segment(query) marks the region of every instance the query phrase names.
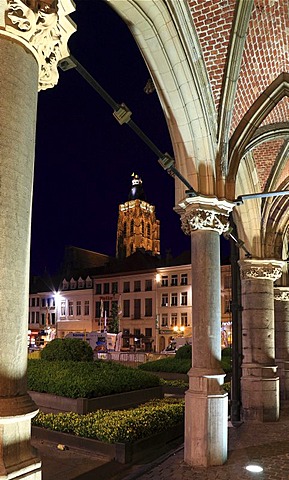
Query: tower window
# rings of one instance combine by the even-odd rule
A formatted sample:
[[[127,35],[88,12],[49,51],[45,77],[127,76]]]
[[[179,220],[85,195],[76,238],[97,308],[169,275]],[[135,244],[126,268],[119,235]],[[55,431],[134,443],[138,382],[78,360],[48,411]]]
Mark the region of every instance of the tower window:
[[[151,227],[149,223],[147,225],[147,237],[150,238],[151,236]]]
[[[126,237],[127,235],[127,224],[128,223],[124,222],[123,227],[123,236]]]
[[[133,235],[134,233],[134,220],[131,220],[130,227],[130,235]]]
[[[144,235],[144,222],[142,219],[141,224],[141,234]]]

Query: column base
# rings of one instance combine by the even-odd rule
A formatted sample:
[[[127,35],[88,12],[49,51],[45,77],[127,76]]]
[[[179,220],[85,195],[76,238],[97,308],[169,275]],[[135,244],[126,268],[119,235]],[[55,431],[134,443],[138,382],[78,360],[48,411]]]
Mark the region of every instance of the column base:
[[[34,403],[28,395],[8,398],[0,398],[0,478],[4,480],[41,480],[42,476],[41,469],[41,462],[37,455],[37,451],[31,445],[31,420],[38,412]]]
[[[205,376],[193,377],[191,372],[189,372],[190,382],[190,386],[185,395],[185,432],[184,455],[184,461],[190,465],[206,467],[221,465],[225,463],[227,459],[228,401],[228,396],[222,389],[225,374]]]
[[[246,364],[242,366],[241,390],[242,392],[242,402],[241,417],[244,422],[273,422],[279,420],[280,407],[279,394],[279,377],[277,377],[277,366],[262,366],[254,364]]]
[[[278,371],[280,387],[280,401],[289,400],[289,360],[275,359],[276,363],[278,367]]]

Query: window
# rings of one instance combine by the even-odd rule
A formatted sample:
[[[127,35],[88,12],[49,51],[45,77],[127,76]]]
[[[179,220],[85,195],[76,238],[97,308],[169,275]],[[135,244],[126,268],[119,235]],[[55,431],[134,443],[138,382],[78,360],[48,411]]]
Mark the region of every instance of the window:
[[[45,318],[46,316],[43,312],[41,315],[41,325],[45,325]]]
[[[164,286],[168,286],[168,276],[162,276],[162,278],[161,285]]]
[[[31,313],[31,323],[35,323],[35,311],[34,311],[32,312]]]
[[[77,283],[73,278],[72,278],[70,282],[70,288],[72,289],[76,289]]]
[[[129,329],[123,329],[123,333],[122,337],[123,341],[123,347],[125,348],[129,348],[130,331]]]
[[[140,334],[140,329],[134,329],[134,343],[135,347],[140,348],[140,338],[141,332]]]
[[[146,298],[145,301],[145,316],[147,317],[151,317],[152,315],[152,298]]]
[[[39,323],[39,313],[37,310],[36,315],[36,323]],[[55,314],[54,313],[54,315],[55,315]]]
[[[168,314],[162,314],[161,317],[161,326],[164,327],[168,327]]]
[[[112,282],[112,294],[114,294],[118,293],[118,282]]]
[[[123,227],[123,236],[126,237],[127,235],[127,224],[128,223],[124,222]]]
[[[101,283],[97,283],[95,286],[95,293],[97,294],[101,294],[102,292],[102,285]]]
[[[35,300],[36,300],[34,296],[31,300],[31,306],[34,307],[35,307]]]
[[[80,289],[84,288],[84,284],[85,286],[84,281],[81,277],[80,278],[79,276],[78,283],[78,288]]]
[[[123,303],[123,316],[126,317],[130,317],[130,300],[124,300]]]
[[[123,287],[123,292],[126,293],[130,292],[130,282],[124,282]]]
[[[96,301],[95,304],[95,318],[100,318],[101,316],[101,303],[100,301]]]
[[[62,283],[62,290],[68,290],[69,286],[69,284],[65,278]]]
[[[51,313],[51,324],[54,325],[55,325],[56,321],[56,318],[55,313]]]
[[[84,315],[89,315],[89,309],[90,311],[89,305],[89,301],[87,300],[85,300],[84,305]]]
[[[144,235],[144,222],[142,219],[141,224],[141,234]]]
[[[88,276],[86,279],[86,288],[92,288],[92,281],[90,277]]]
[[[42,307],[46,307],[46,299],[43,298],[41,301],[41,305]]]
[[[39,306],[39,299],[37,296],[36,301],[36,306]]]
[[[60,312],[61,316],[65,316],[66,314],[66,302],[65,300],[61,300],[61,308]]]
[[[181,313],[181,326],[187,327],[188,326],[188,322],[187,313]]]
[[[73,316],[73,301],[69,301],[68,304],[69,316]]]
[[[231,287],[231,277],[230,275],[226,275],[224,279],[224,288],[226,289],[230,289]]]
[[[103,308],[104,314],[104,316],[106,311],[106,316],[109,316],[109,301],[104,301],[103,304]]]
[[[130,227],[130,235],[132,236],[134,233],[134,220],[131,220]]]
[[[181,305],[183,305],[183,306],[188,304],[187,301],[187,292],[182,292],[181,295]]]
[[[135,281],[134,282],[134,292],[140,292],[141,290],[141,281],[139,280]]]
[[[105,294],[109,294],[109,284],[107,281],[105,284],[104,282],[103,289],[103,293]]]
[[[145,279],[145,290],[148,291],[152,291],[152,281],[151,279],[147,279],[146,281]]]
[[[188,283],[188,275],[186,274],[181,274],[181,285],[187,285]]]
[[[76,315],[79,315],[80,317],[81,313],[81,301],[77,301],[76,304]]]
[[[171,327],[177,326],[177,313],[172,313],[171,316]]]
[[[171,286],[177,286],[178,284],[178,276],[179,275],[175,274],[171,276]]]
[[[168,294],[166,293],[164,294],[162,294],[162,301],[161,306],[166,306],[167,308],[168,304]]]
[[[134,319],[140,319],[141,317],[141,300],[139,299],[134,299]]]
[[[148,222],[147,227],[147,237],[150,238],[151,236],[151,226]]]
[[[145,336],[148,337],[152,337],[152,328],[145,328]]]
[[[171,306],[177,306],[178,302],[177,293],[172,293],[171,296]]]

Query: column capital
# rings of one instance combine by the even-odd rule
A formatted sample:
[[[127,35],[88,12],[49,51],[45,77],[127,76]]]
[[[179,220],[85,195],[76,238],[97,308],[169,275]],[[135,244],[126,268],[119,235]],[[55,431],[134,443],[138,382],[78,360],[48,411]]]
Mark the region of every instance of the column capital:
[[[39,90],[44,90],[52,87],[57,84],[59,76],[57,69],[57,65],[60,60],[70,55],[67,46],[68,39],[76,30],[75,23],[67,16],[75,10],[73,0],[8,0],[6,8],[4,12],[0,10],[0,35],[8,36],[19,41],[29,49],[38,61],[39,69]]]
[[[274,300],[279,301],[288,302],[289,300],[289,287],[274,287]]]
[[[200,230],[209,230],[218,232],[220,235],[229,229],[229,214],[233,209],[235,205],[234,203],[226,200],[220,200],[216,197],[195,196],[197,197],[190,197],[186,198],[175,207],[175,211],[181,216],[182,229],[186,235],[190,235],[193,231]]]
[[[282,269],[285,263],[286,262],[272,259],[245,259],[238,262],[241,270],[241,275],[243,279],[265,279],[275,281],[282,276]]]

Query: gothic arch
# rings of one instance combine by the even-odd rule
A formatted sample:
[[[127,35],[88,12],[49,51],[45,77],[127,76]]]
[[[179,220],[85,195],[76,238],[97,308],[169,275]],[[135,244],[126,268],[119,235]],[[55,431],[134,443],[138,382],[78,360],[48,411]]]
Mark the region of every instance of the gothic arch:
[[[284,96],[289,96],[289,74],[287,73],[280,74],[254,103],[243,118],[236,129],[230,141],[229,154],[229,168],[228,181],[233,184],[238,173],[240,162],[243,157],[246,147],[261,124],[264,119]],[[275,130],[274,126],[272,124],[272,130]]]

